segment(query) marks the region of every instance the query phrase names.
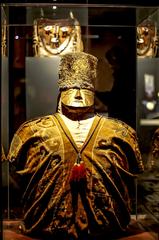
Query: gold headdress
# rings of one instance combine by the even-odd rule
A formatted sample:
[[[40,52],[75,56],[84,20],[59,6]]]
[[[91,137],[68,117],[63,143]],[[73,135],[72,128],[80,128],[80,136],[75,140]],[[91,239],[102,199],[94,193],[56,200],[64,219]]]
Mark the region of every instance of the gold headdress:
[[[59,89],[62,90],[72,88],[83,88],[87,89],[94,90],[94,86],[96,78],[97,72],[97,58],[94,56],[90,54],[84,52],[81,52],[77,53],[69,53],[62,56],[61,59],[59,69],[59,82],[58,80]]]

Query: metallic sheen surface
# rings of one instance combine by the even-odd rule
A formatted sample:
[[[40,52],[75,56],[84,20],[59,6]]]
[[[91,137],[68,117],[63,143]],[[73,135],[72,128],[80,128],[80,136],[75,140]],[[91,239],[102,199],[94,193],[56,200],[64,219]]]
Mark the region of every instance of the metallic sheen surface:
[[[94,103],[94,92],[90,90],[86,89],[77,89],[73,88],[75,89],[69,89],[61,92],[61,101],[64,105],[72,107],[89,107],[93,105]]]

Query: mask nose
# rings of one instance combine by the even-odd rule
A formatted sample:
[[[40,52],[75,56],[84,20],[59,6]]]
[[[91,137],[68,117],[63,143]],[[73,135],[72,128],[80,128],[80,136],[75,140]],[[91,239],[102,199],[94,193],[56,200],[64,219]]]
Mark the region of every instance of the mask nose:
[[[75,97],[75,99],[81,100],[82,98],[79,88],[76,92]]]

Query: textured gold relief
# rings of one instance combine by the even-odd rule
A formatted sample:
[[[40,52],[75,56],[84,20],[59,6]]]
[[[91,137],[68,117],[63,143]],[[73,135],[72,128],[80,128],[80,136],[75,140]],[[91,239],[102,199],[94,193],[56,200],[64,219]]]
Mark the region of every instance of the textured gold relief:
[[[78,53],[70,53],[66,54],[63,56],[61,58],[59,69],[59,79],[58,84],[60,89],[77,88],[82,88],[87,89],[94,90],[94,85],[96,80],[97,74],[97,61],[98,61],[96,57],[90,54],[84,52],[80,52]]]
[[[37,126],[41,127],[46,128],[54,126],[54,124],[52,120],[52,119],[47,118],[45,119],[45,118],[38,121],[37,122]]]
[[[71,11],[69,19],[50,19],[44,18],[36,19],[34,22],[34,43],[33,47],[34,47],[35,56],[44,57],[52,57],[56,55],[60,55],[65,54],[69,52],[78,52],[83,51],[83,43],[81,37],[81,30],[80,25],[77,19],[75,19],[72,13]]]

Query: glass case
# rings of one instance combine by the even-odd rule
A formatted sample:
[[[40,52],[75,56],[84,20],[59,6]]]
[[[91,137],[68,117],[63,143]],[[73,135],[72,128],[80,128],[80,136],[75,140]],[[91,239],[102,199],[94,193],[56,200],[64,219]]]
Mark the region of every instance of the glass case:
[[[136,62],[137,70],[136,78],[137,84],[137,131],[138,133],[140,146],[145,167],[145,171],[140,179],[139,190],[142,184],[143,193],[141,194],[145,194],[144,200],[141,208],[147,213],[149,213],[154,219],[157,224],[158,220],[158,195],[157,191],[158,185],[158,157],[154,158],[157,147],[155,151],[154,149],[156,138],[155,133],[159,127],[158,114],[158,92],[159,88],[158,83],[159,71],[158,66],[159,62],[158,41],[159,11],[159,9],[152,8],[148,9],[139,9],[137,12],[137,58]],[[146,31],[143,35],[143,30]],[[142,36],[145,34],[146,38]],[[148,48],[145,46],[149,46]]]
[[[41,3],[5,4],[1,4],[1,127],[2,185],[3,205],[2,209],[3,215],[3,230],[13,229],[17,233],[21,233],[22,223],[21,207],[19,207],[20,190],[13,175],[15,167],[13,163],[6,160],[11,141],[15,133],[24,122],[39,117],[55,113],[57,109],[58,89],[57,83],[59,62],[62,55],[70,51],[75,52],[83,51],[98,57],[97,81],[95,85],[95,108],[96,112],[107,117],[121,120],[136,130],[139,144],[145,168],[144,172],[135,179],[135,192],[133,198],[132,222],[137,222],[137,228],[144,232],[150,232],[157,239],[159,233],[157,229],[159,218],[158,204],[159,196],[159,181],[158,176],[159,164],[152,160],[152,142],[153,136],[159,125],[159,85],[158,81],[159,75],[159,52],[158,48],[159,34],[159,7],[130,6],[110,4],[64,4],[55,2],[48,4]]]

